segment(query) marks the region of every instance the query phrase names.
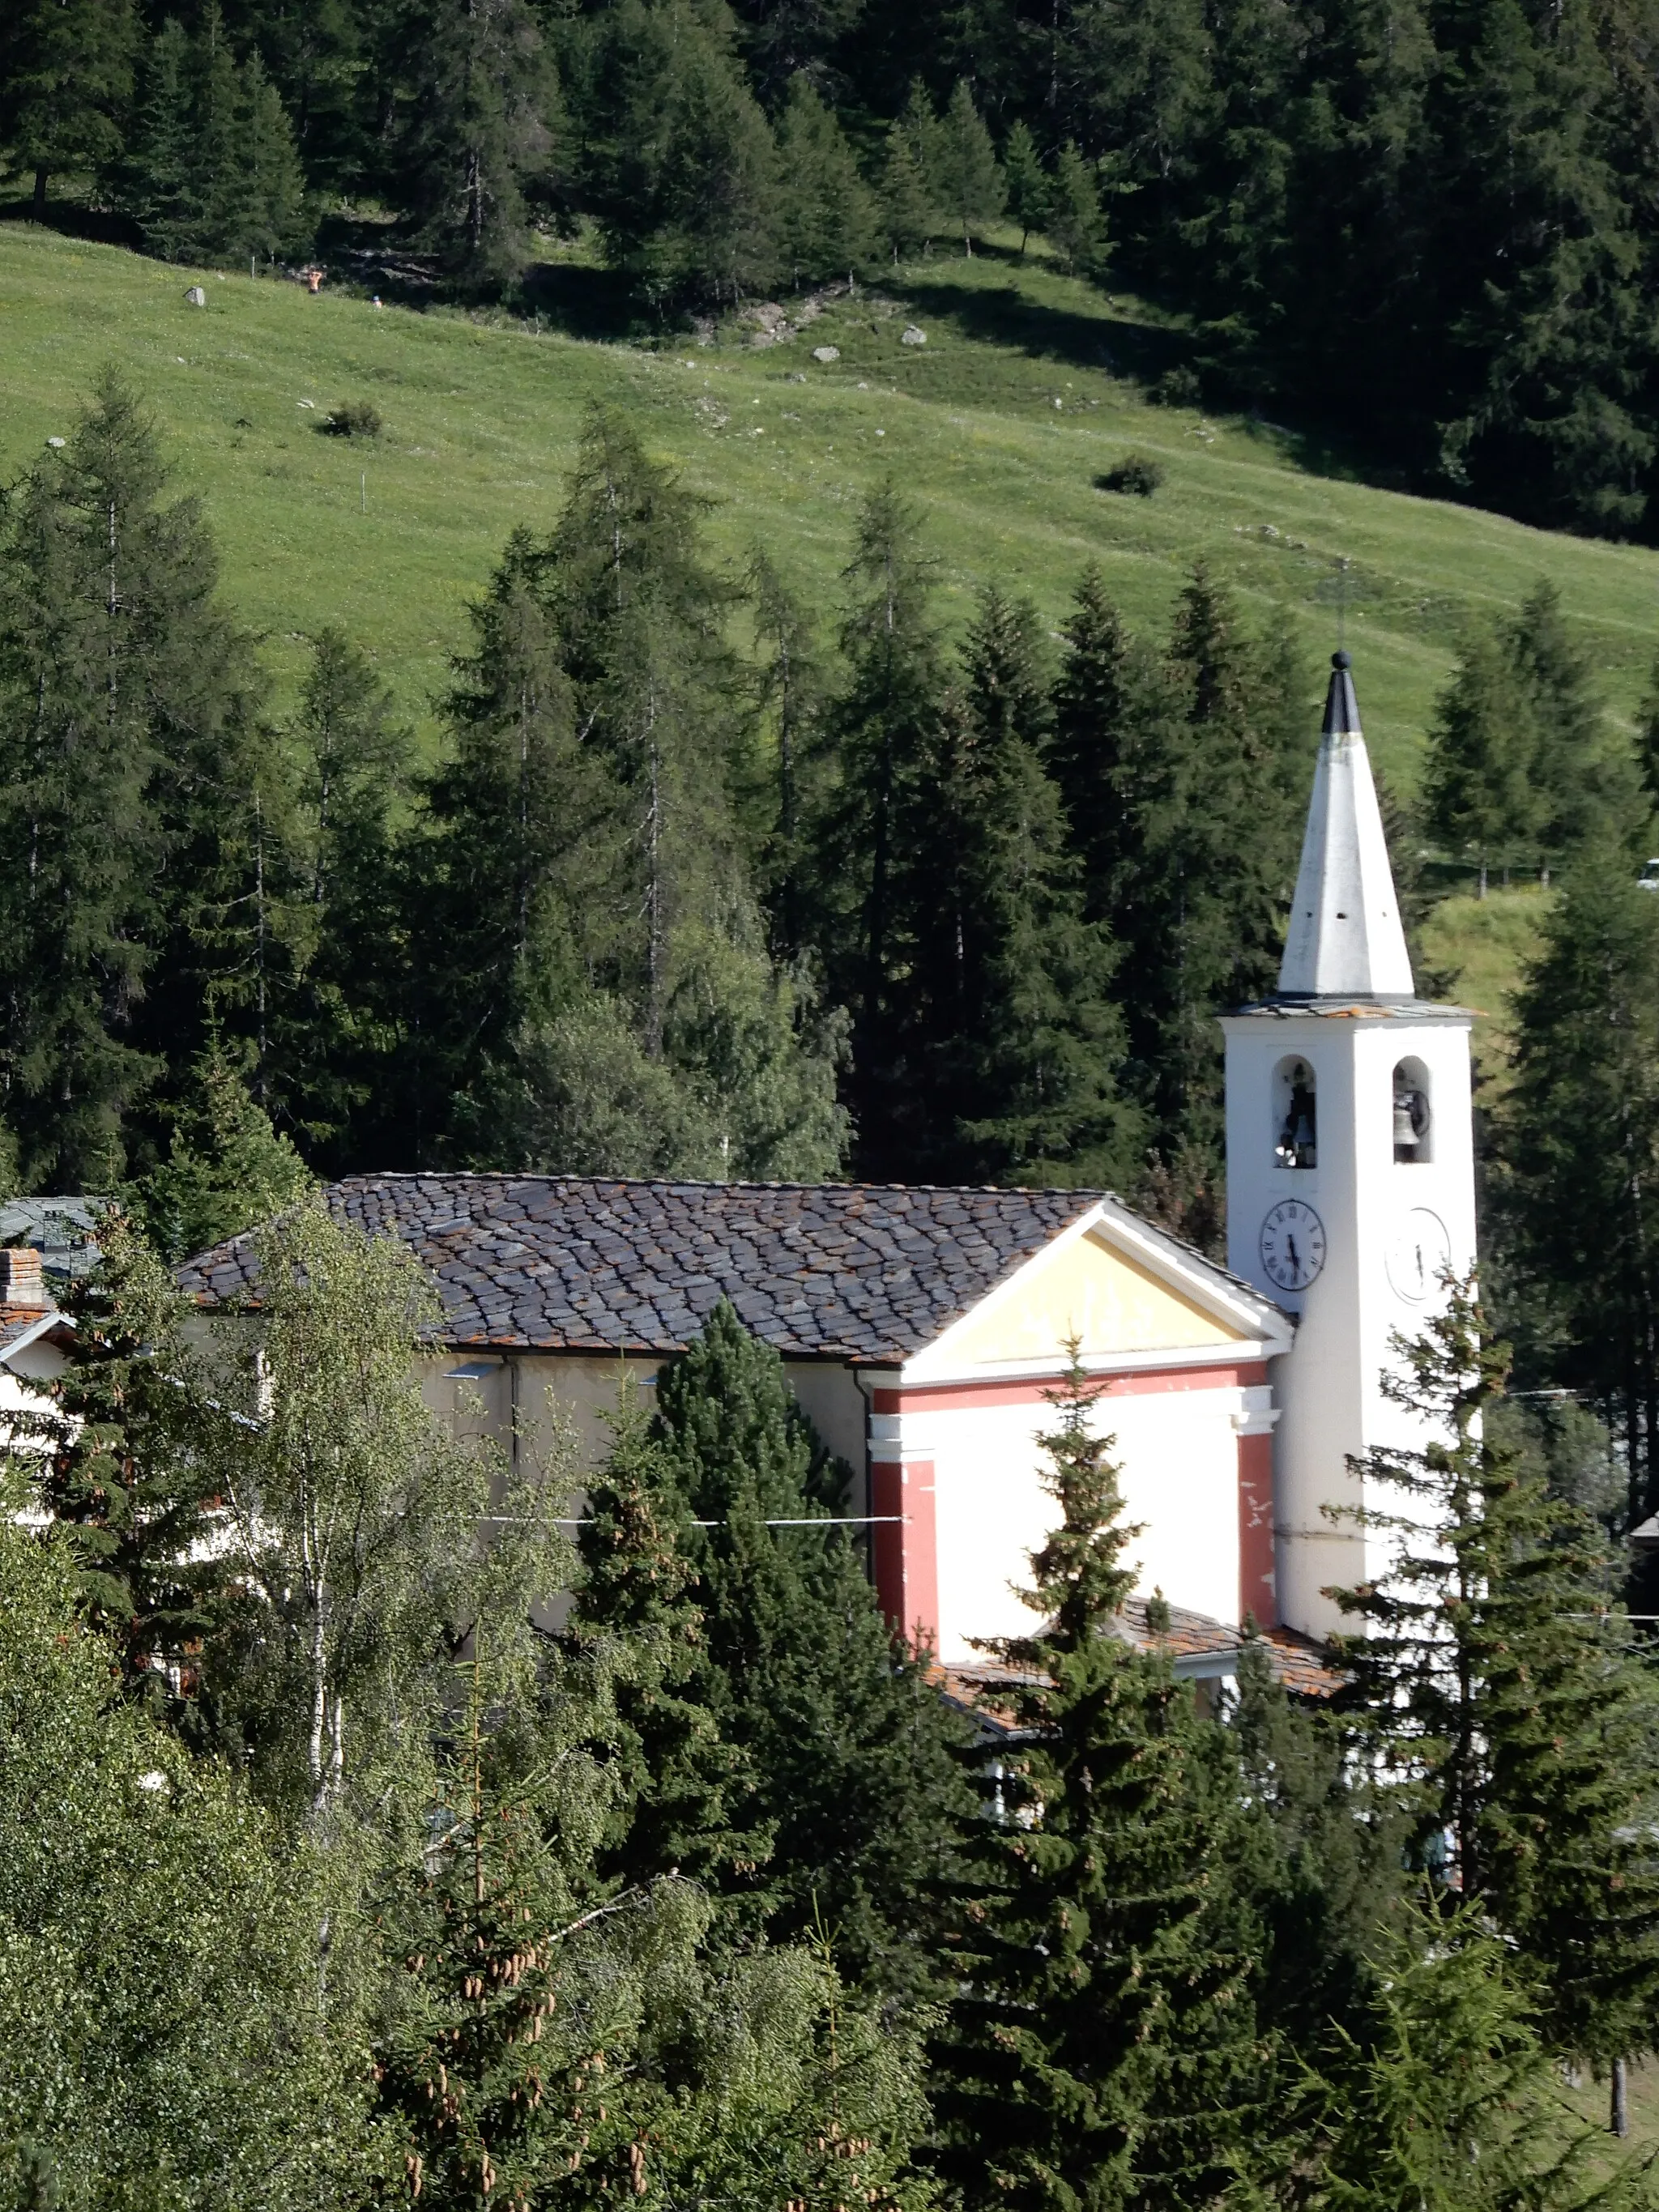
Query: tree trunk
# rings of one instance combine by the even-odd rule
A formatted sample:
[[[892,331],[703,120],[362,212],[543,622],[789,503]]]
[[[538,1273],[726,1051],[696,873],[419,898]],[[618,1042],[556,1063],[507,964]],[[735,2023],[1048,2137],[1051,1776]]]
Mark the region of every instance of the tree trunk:
[[[49,170],[42,165],[34,169],[32,214],[35,222],[44,222],[46,219]]]
[[[1622,2057],[1613,2061],[1611,2072],[1610,2131],[1620,2140],[1628,2136],[1629,2130],[1627,2103],[1627,2062]]]

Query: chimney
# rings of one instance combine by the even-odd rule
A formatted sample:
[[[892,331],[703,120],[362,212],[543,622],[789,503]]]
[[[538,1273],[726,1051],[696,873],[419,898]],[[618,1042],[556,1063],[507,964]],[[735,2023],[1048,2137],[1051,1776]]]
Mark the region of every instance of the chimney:
[[[40,1252],[30,1246],[0,1249],[0,1305],[45,1312],[52,1304],[44,1284]]]

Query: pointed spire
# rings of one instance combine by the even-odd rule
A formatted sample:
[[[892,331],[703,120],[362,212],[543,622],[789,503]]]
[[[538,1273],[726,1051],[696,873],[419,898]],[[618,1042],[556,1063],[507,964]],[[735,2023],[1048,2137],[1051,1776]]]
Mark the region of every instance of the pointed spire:
[[[1325,719],[1278,992],[1280,1000],[1336,997],[1385,1000],[1410,999],[1414,988],[1373,778],[1361,730],[1348,653],[1340,651],[1334,656]]]

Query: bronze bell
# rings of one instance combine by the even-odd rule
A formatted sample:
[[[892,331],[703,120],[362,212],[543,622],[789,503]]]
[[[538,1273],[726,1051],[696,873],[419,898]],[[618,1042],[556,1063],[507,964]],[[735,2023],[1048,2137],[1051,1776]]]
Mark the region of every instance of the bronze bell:
[[[1408,1091],[1396,1091],[1394,1099],[1393,1121],[1393,1139],[1395,1148],[1414,1148],[1418,1140],[1413,1121],[1412,1094]]]

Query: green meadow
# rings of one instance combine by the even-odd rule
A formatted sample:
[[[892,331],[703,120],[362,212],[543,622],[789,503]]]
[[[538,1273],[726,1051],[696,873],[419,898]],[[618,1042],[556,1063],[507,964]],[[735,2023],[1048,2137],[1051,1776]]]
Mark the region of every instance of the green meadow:
[[[366,295],[172,267],[12,222],[0,228],[0,473],[11,477],[71,427],[77,402],[106,362],[116,361],[149,401],[181,486],[199,495],[218,538],[229,599],[264,639],[281,703],[317,628],[335,620],[374,653],[407,712],[425,725],[476,593],[512,526],[545,527],[556,514],[585,408],[599,398],[628,407],[708,505],[709,538],[735,570],[759,541],[833,623],[854,514],[866,487],[888,471],[927,508],[946,621],[958,625],[992,576],[1030,593],[1056,627],[1080,568],[1097,560],[1133,623],[1161,627],[1190,564],[1202,557],[1236,587],[1256,620],[1289,623],[1317,668],[1334,640],[1340,595],[1372,749],[1390,775],[1407,785],[1462,623],[1516,605],[1541,574],[1554,578],[1622,715],[1633,710],[1659,639],[1659,554],[1542,533],[1483,513],[1373,488],[1281,426],[1146,404],[1146,380],[1179,354],[1180,335],[1133,301],[1108,298],[1006,244],[972,260],[946,256],[896,271],[882,290],[829,298],[806,326],[771,344],[744,319],[702,335],[594,343],[530,321],[371,304]],[[1148,499],[1098,489],[1096,481],[1133,451],[1164,465],[1164,483]],[[366,398],[385,419],[375,441],[318,434],[329,407]],[[574,264],[545,275],[578,287],[587,273]],[[198,280],[208,305],[185,303]]]

